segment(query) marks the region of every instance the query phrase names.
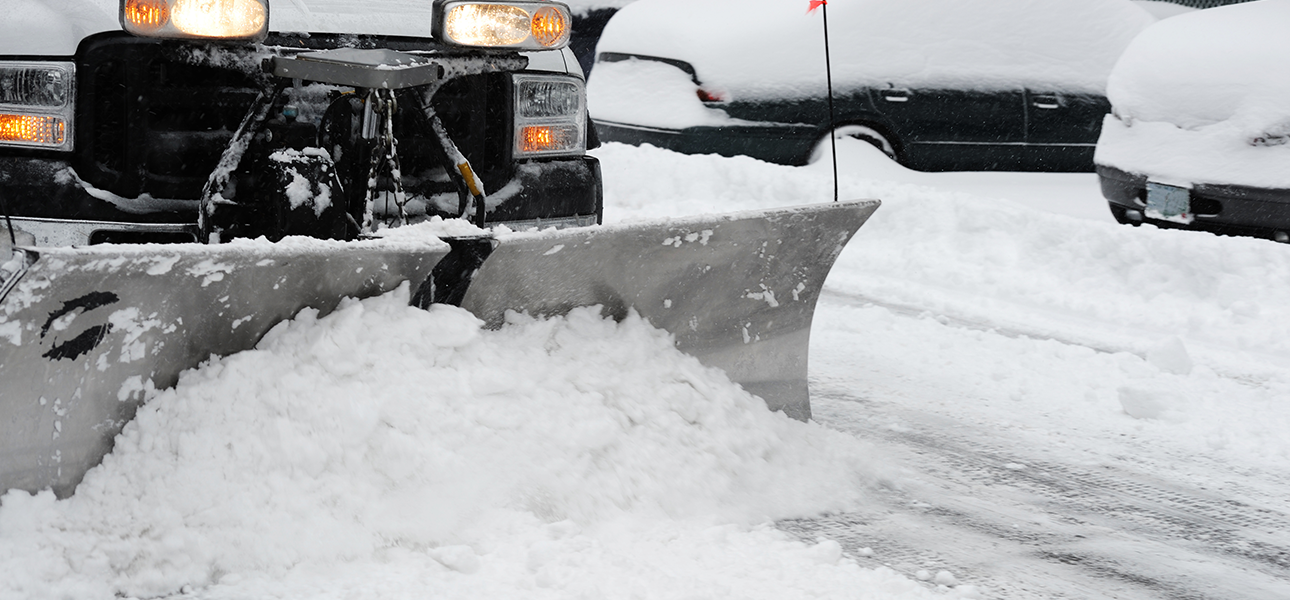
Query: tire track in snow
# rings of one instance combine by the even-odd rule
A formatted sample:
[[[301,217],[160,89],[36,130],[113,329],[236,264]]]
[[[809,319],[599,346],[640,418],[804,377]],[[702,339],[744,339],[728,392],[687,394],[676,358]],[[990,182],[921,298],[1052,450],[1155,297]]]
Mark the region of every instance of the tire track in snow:
[[[1120,328],[1110,330],[1094,322],[1080,321],[1078,325],[1082,331],[1095,333],[1075,333],[1071,325],[1054,325],[1052,314],[1029,319],[1014,319],[1006,324],[968,317],[955,316],[942,311],[902,303],[879,300],[861,294],[845,292],[826,287],[820,296],[832,303],[843,306],[862,307],[871,305],[883,308],[897,315],[916,318],[930,317],[947,326],[973,331],[987,332],[1014,339],[1046,339],[1073,346],[1081,346],[1102,354],[1128,353],[1147,360],[1145,348],[1150,346],[1145,340],[1157,340],[1169,336],[1166,332],[1144,331],[1127,334]],[[1270,365],[1285,364],[1283,357],[1257,353],[1249,350],[1242,350],[1238,352],[1243,358],[1237,361],[1224,361],[1224,365],[1211,362],[1210,366],[1220,375],[1244,386],[1258,388],[1267,385],[1268,369],[1250,365],[1247,360],[1252,357]],[[1019,307],[1015,314],[1029,313]],[[1045,321],[1042,325],[1033,321]]]
[[[779,523],[779,527],[806,540],[821,536],[836,540],[859,562],[882,564],[915,577],[921,571],[950,570],[961,583],[978,585],[986,597],[1011,599],[1032,598],[1087,598],[1221,600],[1290,598],[1290,485],[1283,481],[1266,482],[1284,491],[1259,504],[1225,498],[1215,493],[1167,481],[1150,472],[1151,466],[1086,468],[1059,464],[1004,449],[956,424],[947,424],[886,403],[869,402],[838,391],[816,391],[816,420],[871,441],[916,471],[913,485],[883,493],[873,510]],[[897,429],[883,426],[892,417],[917,426]],[[872,548],[872,558],[866,557],[863,548]]]

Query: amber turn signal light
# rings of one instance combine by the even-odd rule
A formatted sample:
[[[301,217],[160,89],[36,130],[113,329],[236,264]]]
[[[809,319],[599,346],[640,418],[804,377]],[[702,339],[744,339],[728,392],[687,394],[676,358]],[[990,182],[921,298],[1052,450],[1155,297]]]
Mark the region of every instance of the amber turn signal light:
[[[62,118],[53,116],[0,113],[0,142],[4,142],[56,147],[62,145],[66,138],[66,123]]]
[[[126,0],[123,9],[123,15],[128,24],[133,26],[141,31],[156,31],[170,21],[170,9],[168,3],[164,0]]]
[[[519,147],[521,152],[533,154],[556,152],[565,152],[578,147],[579,137],[577,127],[572,125],[534,125],[522,127],[520,134]]]

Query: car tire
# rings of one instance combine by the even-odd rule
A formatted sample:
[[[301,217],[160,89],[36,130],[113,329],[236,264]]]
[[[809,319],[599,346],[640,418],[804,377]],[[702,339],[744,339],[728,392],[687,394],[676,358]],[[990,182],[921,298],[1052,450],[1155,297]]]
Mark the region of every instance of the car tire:
[[[870,126],[854,124],[839,126],[833,130],[833,137],[837,139],[847,138],[847,137],[864,141],[872,145],[893,160],[898,162],[896,146],[887,136]],[[822,136],[815,146],[808,162],[814,163],[824,156],[829,139],[828,135]]]

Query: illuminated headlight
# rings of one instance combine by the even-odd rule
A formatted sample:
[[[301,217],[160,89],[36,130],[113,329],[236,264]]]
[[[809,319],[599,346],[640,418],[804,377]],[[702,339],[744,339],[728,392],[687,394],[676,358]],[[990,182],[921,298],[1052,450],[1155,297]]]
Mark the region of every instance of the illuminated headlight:
[[[69,150],[72,146],[74,77],[75,65],[68,62],[24,63],[0,61],[0,146],[14,146]]]
[[[571,18],[569,8],[562,3],[546,1],[512,2],[478,2],[451,0],[439,0],[434,35],[446,43],[462,46],[538,50],[563,48],[570,40]]]
[[[266,0],[121,0],[121,23],[126,31],[139,36],[165,38],[196,39],[261,40],[267,35],[269,8]]]
[[[583,82],[577,78],[557,76],[517,75],[514,79],[515,101],[515,153],[517,157],[533,156],[580,155],[585,151],[587,125]]]

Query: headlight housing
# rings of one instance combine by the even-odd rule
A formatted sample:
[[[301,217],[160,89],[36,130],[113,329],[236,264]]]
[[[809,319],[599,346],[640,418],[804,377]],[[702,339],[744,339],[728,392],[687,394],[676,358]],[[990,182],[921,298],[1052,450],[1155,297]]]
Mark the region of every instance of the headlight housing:
[[[20,62],[0,61],[0,145],[71,151],[73,139],[74,93],[75,87],[75,65],[70,62]]]
[[[580,155],[585,152],[587,126],[584,85],[581,79],[567,76],[524,75],[513,75],[515,127],[514,153],[517,158],[549,156]]]
[[[147,37],[182,39],[230,40],[258,41],[267,36],[269,9],[267,0],[121,0],[120,20],[124,29],[131,34]]]
[[[546,1],[497,2],[492,1],[438,0],[433,32],[436,38],[448,44],[470,47],[534,50],[560,49],[566,46],[569,40],[572,20],[568,7],[562,3]]]

